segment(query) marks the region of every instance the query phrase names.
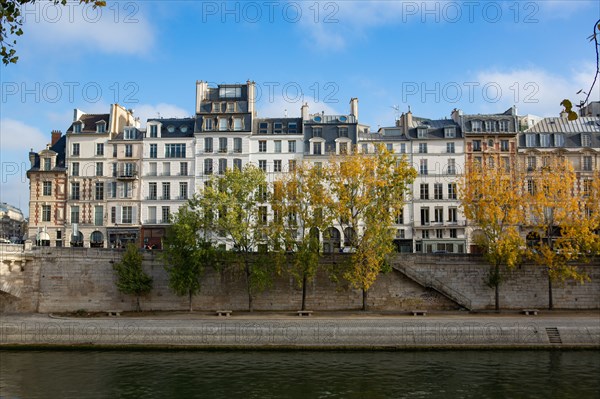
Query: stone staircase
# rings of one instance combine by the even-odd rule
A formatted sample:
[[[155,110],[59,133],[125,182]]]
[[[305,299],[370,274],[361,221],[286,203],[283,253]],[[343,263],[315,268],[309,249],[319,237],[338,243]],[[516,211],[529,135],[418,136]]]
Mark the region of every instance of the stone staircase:
[[[415,282],[427,288],[433,289],[467,310],[472,310],[471,300],[463,294],[449,286],[442,281],[438,279],[430,273],[424,273],[408,265],[402,263],[394,262],[391,267]]]

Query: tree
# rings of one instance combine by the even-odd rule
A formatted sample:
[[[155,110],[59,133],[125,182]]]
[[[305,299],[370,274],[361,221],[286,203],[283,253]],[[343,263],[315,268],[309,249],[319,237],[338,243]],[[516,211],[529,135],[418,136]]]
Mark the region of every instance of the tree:
[[[375,154],[358,153],[355,148],[350,154],[333,157],[327,169],[328,182],[336,200],[334,209],[338,224],[343,230],[354,252],[350,259],[345,277],[352,286],[362,290],[363,298],[362,310],[367,310],[367,301],[368,291],[385,265],[385,257],[393,251],[393,233],[390,227],[396,214],[402,210],[408,186],[416,176],[416,172],[408,163],[405,157],[398,158],[388,151],[383,146],[379,146]]]
[[[237,256],[238,261],[242,263],[246,277],[249,311],[253,312],[253,300],[256,293],[262,291],[271,283],[273,275],[272,271],[273,263],[263,254],[254,257],[254,251],[267,244],[265,233],[267,218],[268,191],[265,172],[254,165],[249,164],[241,170],[237,168],[229,169],[221,176],[214,176],[208,183],[198,200],[210,223],[206,227],[207,231],[214,238],[228,243]]]
[[[148,293],[152,290],[153,279],[142,270],[142,256],[135,244],[128,244],[124,253],[122,261],[113,265],[113,268],[117,274],[117,287],[119,291],[125,294],[136,295],[136,311],[141,311],[140,302],[140,296]]]
[[[21,12],[21,8],[29,4],[34,4],[36,0],[3,0],[0,4],[0,54],[2,57],[2,61],[6,66],[10,63],[17,63],[18,59],[15,48],[16,44],[16,38],[9,39],[9,36],[20,36],[24,34],[22,28],[24,21],[23,16]],[[90,0],[79,0],[79,4],[91,4],[94,8],[98,7],[102,7],[106,5],[106,1]],[[69,0],[52,0],[53,4],[58,5],[66,5]]]
[[[192,298],[200,291],[202,278],[207,267],[214,265],[218,259],[218,253],[210,241],[206,240],[201,234],[205,227],[204,220],[201,214],[193,209],[197,204],[191,199],[187,204],[181,207],[173,218],[172,224],[169,228],[163,242],[163,251],[162,255],[166,265],[165,268],[169,275],[169,287],[179,296],[187,295],[189,302],[189,311],[192,312]]]
[[[319,235],[334,222],[333,199],[329,190],[322,168],[313,164],[306,162],[299,165],[293,170],[286,174],[280,176],[273,184],[273,192],[270,202],[273,216],[268,235],[273,241],[273,250],[291,254],[293,258],[289,269],[290,273],[302,290],[301,310],[306,310],[306,297],[307,281],[316,275],[320,262],[321,248]]]
[[[548,309],[553,310],[553,283],[573,279],[582,283],[589,277],[570,262],[581,260],[591,239],[590,224],[586,223],[585,206],[576,187],[576,175],[570,162],[561,156],[553,155],[544,157],[543,166],[528,173],[527,178],[528,191],[525,197],[529,215],[529,225],[532,230],[530,234],[534,237],[529,255],[536,264],[546,268],[548,276]]]
[[[484,256],[491,266],[487,284],[495,290],[495,308],[498,312],[500,308],[499,297],[500,286],[504,278],[501,272],[502,264],[511,270],[519,263],[525,243],[520,234],[519,227],[525,222],[525,215],[521,200],[523,180],[521,170],[518,166],[511,169],[498,165],[494,166],[473,164],[468,166],[460,188],[461,206],[467,219],[473,222],[481,233],[475,241],[483,250]]]

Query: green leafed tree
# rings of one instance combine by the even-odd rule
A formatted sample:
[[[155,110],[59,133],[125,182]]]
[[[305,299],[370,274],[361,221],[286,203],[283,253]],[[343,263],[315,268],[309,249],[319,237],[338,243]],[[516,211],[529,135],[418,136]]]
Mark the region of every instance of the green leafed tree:
[[[136,296],[136,311],[141,311],[140,301],[140,297],[150,292],[152,288],[153,280],[150,276],[143,271],[142,266],[142,256],[135,244],[128,244],[125,252],[122,261],[113,265],[113,268],[117,274],[117,287],[121,293]]]
[[[205,239],[203,232],[205,228],[205,221],[201,214],[192,208],[196,205],[191,201],[180,208],[174,216],[172,222],[163,241],[163,251],[162,255],[165,262],[165,267],[169,275],[169,286],[178,296],[188,296],[189,312],[193,311],[192,302],[193,296],[200,292],[202,279],[207,267],[216,265],[218,259],[218,252],[211,242]]]
[[[17,41],[16,37],[23,35],[23,29],[24,17],[22,11],[23,7],[34,4],[37,0],[2,0],[0,3],[0,55],[4,64],[17,63],[18,59],[15,48]],[[92,0],[79,0],[79,4],[91,4],[94,8],[106,6],[106,1]],[[50,2],[56,5],[66,5],[69,0],[51,0]],[[49,3],[47,1],[37,3]]]

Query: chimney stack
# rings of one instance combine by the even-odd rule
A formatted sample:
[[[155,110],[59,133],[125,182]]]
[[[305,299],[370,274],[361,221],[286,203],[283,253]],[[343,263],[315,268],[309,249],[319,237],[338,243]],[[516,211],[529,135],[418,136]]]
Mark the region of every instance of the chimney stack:
[[[62,135],[62,132],[59,130],[53,130],[51,133],[51,146],[53,146],[58,142]]]
[[[351,98],[350,103],[350,115],[354,115],[357,121],[358,121],[358,98]]]
[[[201,102],[205,100],[206,93],[208,89],[208,83],[203,81],[197,81],[196,84],[196,114],[200,113]]]
[[[255,111],[255,104],[256,100],[255,95],[255,82],[248,80],[247,79],[246,85],[247,83],[248,93],[248,112],[254,117],[256,116]]]
[[[302,105],[301,110],[301,116],[303,121],[305,121],[309,120],[309,107],[307,103],[306,102]]]

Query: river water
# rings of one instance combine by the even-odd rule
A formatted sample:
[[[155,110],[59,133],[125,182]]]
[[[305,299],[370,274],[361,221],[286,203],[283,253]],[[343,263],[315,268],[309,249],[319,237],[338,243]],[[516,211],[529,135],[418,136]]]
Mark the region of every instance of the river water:
[[[0,398],[261,398],[356,398],[367,399],[390,398],[594,398],[600,398],[600,351],[437,351],[391,352],[267,352],[211,351],[173,352],[75,351],[0,351]]]

